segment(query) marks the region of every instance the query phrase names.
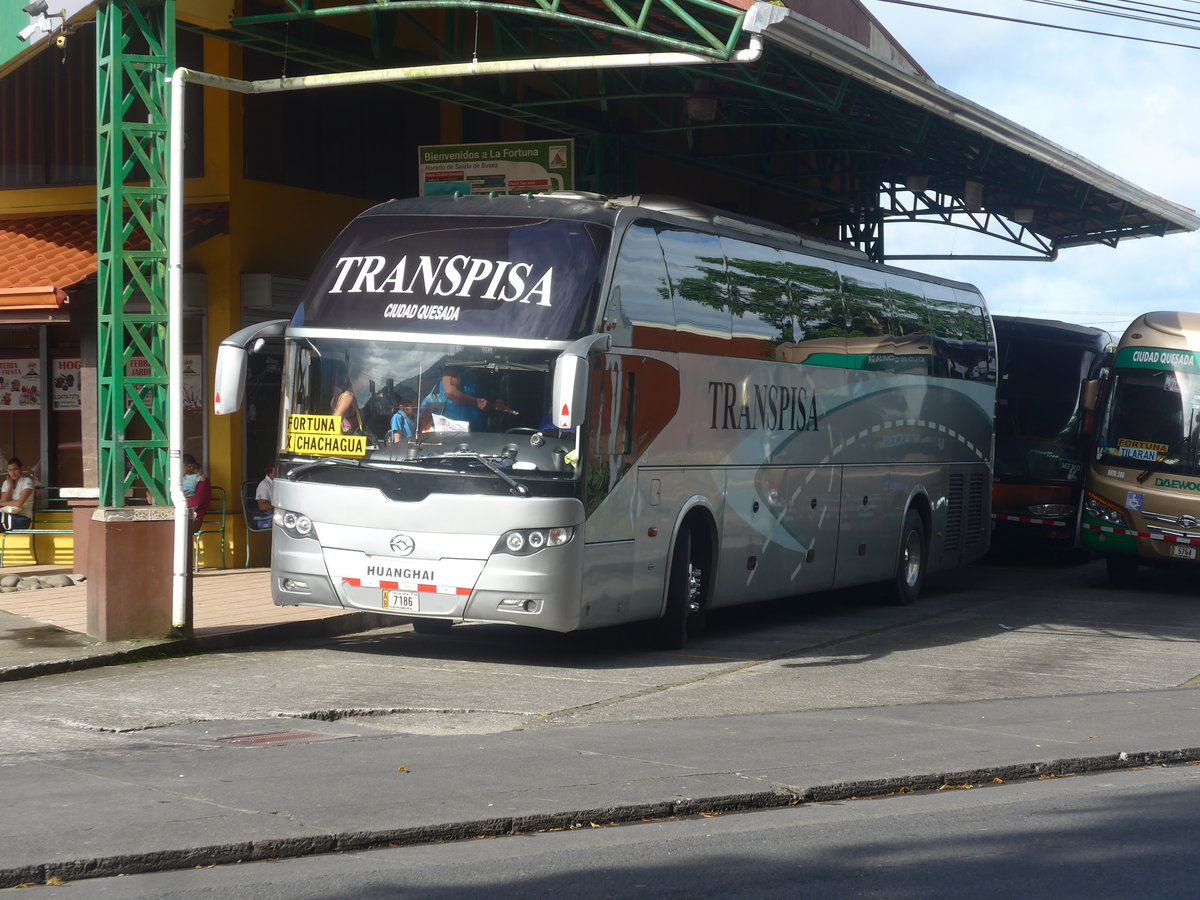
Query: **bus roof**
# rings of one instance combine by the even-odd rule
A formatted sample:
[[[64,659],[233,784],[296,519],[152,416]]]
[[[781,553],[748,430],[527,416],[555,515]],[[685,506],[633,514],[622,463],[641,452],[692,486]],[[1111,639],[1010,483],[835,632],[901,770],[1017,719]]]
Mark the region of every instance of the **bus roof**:
[[[1128,326],[1120,342],[1122,346],[1132,343],[1173,347],[1183,345],[1193,349],[1200,349],[1200,313],[1171,311],[1155,311],[1141,314]]]
[[[996,329],[998,340],[1017,338],[1055,340],[1103,347],[1113,342],[1112,336],[1105,329],[1053,320],[999,315],[993,314],[992,318]]]

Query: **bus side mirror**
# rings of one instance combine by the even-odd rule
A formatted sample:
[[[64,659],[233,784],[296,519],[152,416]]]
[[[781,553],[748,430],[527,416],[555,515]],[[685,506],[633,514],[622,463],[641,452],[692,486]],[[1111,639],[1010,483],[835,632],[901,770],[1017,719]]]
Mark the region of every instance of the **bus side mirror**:
[[[214,414],[219,415],[233,414],[241,409],[246,381],[249,354],[246,349],[226,344],[219,345],[214,377]]]
[[[249,353],[258,351],[267,337],[283,337],[289,320],[281,319],[253,325],[242,329],[224,340],[219,346],[214,377],[214,411],[218,416],[238,412],[242,406],[247,375]]]
[[[1095,411],[1097,407],[1099,391],[1099,381],[1094,379],[1090,379],[1082,382],[1080,394],[1080,406],[1087,411]]]
[[[551,420],[555,428],[564,429],[574,428],[583,422],[588,381],[588,357],[592,351],[606,352],[611,345],[611,336],[605,333],[588,336],[572,343],[557,358],[554,369],[551,408]]]

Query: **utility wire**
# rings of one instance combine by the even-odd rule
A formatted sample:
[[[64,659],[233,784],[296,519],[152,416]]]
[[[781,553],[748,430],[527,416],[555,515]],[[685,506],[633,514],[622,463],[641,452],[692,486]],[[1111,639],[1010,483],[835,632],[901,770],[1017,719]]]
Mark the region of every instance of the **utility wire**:
[[[1121,34],[1112,33],[1003,16],[934,5],[913,0],[877,0],[877,2],[932,10],[1013,23],[1022,24],[1096,36],[1109,37],[1164,46],[1200,50],[1200,46]]]
[[[1027,2],[1097,15],[1128,19],[1166,27],[1177,27],[1194,30],[1200,28],[1195,14],[1184,14],[1182,10],[1175,10],[1180,14],[1166,17],[1170,19],[1178,19],[1182,21],[1171,21],[1142,14],[1136,14],[1132,11],[1114,12],[1113,9],[1123,9],[1110,3],[1097,2],[1097,0],[1077,0],[1073,2],[1066,0],[1024,0]],[[1107,7],[1107,10],[1078,5],[1089,2],[1098,7]],[[1184,24],[1189,21],[1193,24]]]

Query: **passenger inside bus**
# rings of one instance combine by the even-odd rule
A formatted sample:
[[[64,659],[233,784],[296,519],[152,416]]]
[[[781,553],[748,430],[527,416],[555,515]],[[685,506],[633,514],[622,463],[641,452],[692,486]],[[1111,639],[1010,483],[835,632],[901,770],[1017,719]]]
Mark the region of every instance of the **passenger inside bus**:
[[[403,389],[397,389],[393,396],[393,410],[387,433],[387,443],[395,443],[403,439],[413,439],[418,433],[425,433],[433,430],[432,411],[427,406],[419,410],[416,399],[412,393]]]
[[[346,434],[364,434],[362,413],[358,404],[357,395],[366,383],[366,376],[360,364],[354,363],[348,368],[340,368],[335,379],[335,388],[331,402],[331,413],[341,420],[341,433]]]
[[[475,370],[464,366],[448,365],[445,369],[439,386],[426,397],[424,407],[436,416],[443,416],[452,422],[466,423],[462,430],[478,431],[486,429],[489,411],[507,415],[516,415],[501,398],[489,399],[485,394],[486,387],[480,383],[479,373]]]

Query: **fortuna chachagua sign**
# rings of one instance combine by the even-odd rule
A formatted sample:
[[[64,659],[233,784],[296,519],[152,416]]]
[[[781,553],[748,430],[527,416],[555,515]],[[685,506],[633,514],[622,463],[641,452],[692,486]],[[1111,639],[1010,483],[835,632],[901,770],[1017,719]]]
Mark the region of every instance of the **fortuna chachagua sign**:
[[[365,456],[367,448],[365,435],[342,434],[340,426],[340,418],[336,416],[312,415],[288,415],[286,448],[287,452],[301,455],[359,457]]]

